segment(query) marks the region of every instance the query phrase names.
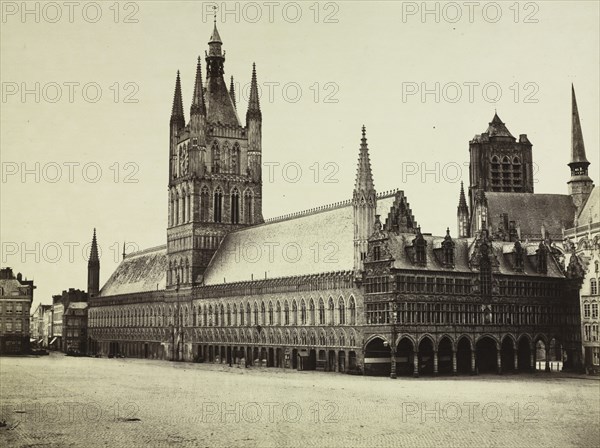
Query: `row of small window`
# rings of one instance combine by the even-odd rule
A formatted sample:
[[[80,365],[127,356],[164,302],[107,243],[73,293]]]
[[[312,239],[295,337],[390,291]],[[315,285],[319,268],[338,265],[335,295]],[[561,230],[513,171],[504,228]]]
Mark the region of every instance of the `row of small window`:
[[[241,304],[238,310],[237,304],[229,305],[206,305],[202,307],[194,308],[194,312],[190,313],[186,307],[170,313],[163,319],[162,315],[155,315],[152,309],[148,313],[144,312],[142,316],[136,311],[124,310],[115,315],[102,314],[92,311],[89,317],[90,327],[108,327],[117,326],[124,327],[176,325],[208,327],[213,326],[281,325],[352,325],[356,324],[356,304],[353,297],[349,298],[348,309],[344,299],[340,297],[336,306],[332,297],[328,299],[327,308],[322,298],[315,307],[314,299],[310,299],[307,307],[305,300],[301,298],[299,308],[296,299],[292,300],[291,309],[287,299],[282,306],[278,300],[275,305],[270,301],[266,306],[263,301],[259,306],[256,302],[252,308],[247,302],[245,308]]]
[[[66,333],[67,333],[66,336],[69,337],[76,338],[80,336],[80,333],[78,329],[68,329]]]
[[[8,314],[12,314],[13,312],[16,314],[22,314],[23,312],[23,304],[18,302],[13,304],[12,302],[5,302],[4,305],[3,309],[4,313]]]
[[[595,324],[591,325],[588,324],[584,325],[584,341],[588,341],[595,342],[599,340],[599,331],[598,324]]]
[[[212,199],[206,186],[201,189],[199,203],[199,218],[201,222],[209,222],[209,208],[212,201],[212,221],[216,223],[223,223],[223,200],[224,194],[221,187],[217,187],[212,195]],[[191,216],[192,208],[191,203],[192,197],[189,193],[181,196],[177,194],[173,195],[170,202],[170,212],[171,220],[170,225],[176,225],[190,222],[192,218]],[[230,194],[230,222],[234,224],[240,223],[240,191],[234,187]],[[243,200],[244,218],[244,223],[252,224],[252,193],[248,189],[244,194]]]
[[[2,331],[6,333],[17,332],[15,333],[24,332],[28,331],[28,320],[21,320],[17,319],[11,320],[12,319],[7,319],[0,323],[0,328],[2,328]]]
[[[394,312],[392,303],[388,302],[366,304],[366,319],[368,324],[389,324],[393,323],[408,324],[485,324],[508,325],[535,325],[576,323],[577,318],[575,309],[568,309],[564,307],[555,307],[540,305],[492,305],[470,304],[411,303],[406,302],[397,304]]]
[[[594,303],[584,302],[584,310],[583,317],[586,318],[590,318],[597,319],[599,315],[599,307],[598,303]]]
[[[467,278],[442,278],[405,276],[398,276],[396,280],[397,292],[414,292],[433,293],[456,294],[470,294],[472,290],[471,280]]]
[[[597,295],[598,293],[598,283],[597,279],[593,278],[591,279],[590,280],[590,295]],[[596,266],[597,268],[597,263]]]

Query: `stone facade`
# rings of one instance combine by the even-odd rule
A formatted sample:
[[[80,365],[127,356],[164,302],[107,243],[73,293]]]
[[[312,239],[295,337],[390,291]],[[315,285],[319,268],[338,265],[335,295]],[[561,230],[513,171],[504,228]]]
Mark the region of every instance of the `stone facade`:
[[[10,267],[0,269],[0,354],[19,354],[28,353],[30,349],[30,310],[33,299],[33,291],[35,288],[33,281],[24,279],[19,272],[16,277]]]

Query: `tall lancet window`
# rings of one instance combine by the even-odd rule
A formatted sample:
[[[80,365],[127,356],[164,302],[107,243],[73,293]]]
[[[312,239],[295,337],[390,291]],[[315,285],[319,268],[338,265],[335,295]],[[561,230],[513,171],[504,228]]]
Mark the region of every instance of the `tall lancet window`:
[[[236,142],[233,147],[233,148],[231,152],[231,172],[234,174],[239,175],[240,173],[240,167],[239,163],[240,153],[240,148],[238,143]]]
[[[240,220],[239,219],[239,202],[240,204],[239,197],[239,192],[237,188],[234,188],[231,193],[231,223],[234,224],[238,224]]]
[[[209,201],[210,201],[208,188],[204,185],[201,190],[200,197],[200,222],[207,222],[209,218]]]
[[[252,224],[252,195],[251,191],[247,190],[244,194],[244,223],[248,224]]]
[[[480,282],[481,292],[482,296],[486,297],[490,297],[492,292],[492,277],[491,273],[492,269],[490,257],[490,253],[488,252],[492,249],[485,243],[481,245],[480,272]]]
[[[212,145],[212,172],[215,173],[219,173],[220,171],[220,166],[221,162],[220,157],[220,149],[217,141],[215,140]]]
[[[214,194],[214,222],[218,223],[222,222],[222,209],[223,193],[221,188],[217,187]]]

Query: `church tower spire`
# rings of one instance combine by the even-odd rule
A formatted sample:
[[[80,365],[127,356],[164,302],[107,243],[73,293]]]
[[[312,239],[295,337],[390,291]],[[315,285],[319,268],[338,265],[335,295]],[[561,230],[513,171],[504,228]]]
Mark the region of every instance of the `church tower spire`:
[[[97,244],[96,233],[96,229],[94,228],[92,241],[88,263],[88,285],[87,287],[89,296],[94,297],[98,295],[99,291],[99,278],[100,264]]]
[[[185,127],[185,120],[183,111],[183,107],[181,85],[180,74],[178,70],[177,72],[172,110],[170,121],[170,144],[169,167],[169,177],[172,178],[174,172],[176,160],[176,151],[178,140],[178,135]]]
[[[582,131],[580,121],[575,93],[573,84],[572,86],[572,124],[571,147],[571,159],[569,165],[571,172],[571,177],[568,183],[569,192],[577,209],[577,214],[581,210],[593,188],[593,181],[588,175],[588,167],[590,164],[586,157]]]
[[[254,62],[253,64],[250,93],[247,113],[246,114],[246,125],[248,132],[248,164],[251,176],[256,181],[261,181],[262,145],[262,114],[260,109],[256,70],[256,66]]]
[[[366,135],[366,130],[363,124],[361,143],[359,153],[357,172],[353,196],[354,243],[354,265],[355,275],[358,275],[363,269],[363,262],[366,256],[368,247],[368,239],[372,232],[376,217],[376,206],[377,204],[376,191],[374,186]]]
[[[470,236],[469,233],[470,228],[469,219],[469,212],[467,204],[465,195],[463,182],[461,180],[461,185],[459,198],[459,202],[457,210],[458,233],[461,238]]]
[[[231,99],[233,103],[234,108],[238,109],[237,108],[235,94],[234,85],[234,81],[233,76],[231,76],[229,94],[230,92]]]

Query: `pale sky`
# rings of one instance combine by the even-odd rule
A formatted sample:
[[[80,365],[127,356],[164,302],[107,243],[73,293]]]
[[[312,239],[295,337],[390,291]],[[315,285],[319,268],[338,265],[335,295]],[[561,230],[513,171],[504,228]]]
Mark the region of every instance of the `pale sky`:
[[[526,133],[533,145],[537,193],[567,193],[572,82],[575,86],[591,177],[599,183],[599,2],[500,2],[482,2],[471,11],[464,3],[428,3],[433,12],[422,17],[421,2],[355,2],[274,2],[271,11],[268,2],[221,4],[217,22],[226,55],[225,76],[236,79],[239,116],[244,122],[252,63],[256,62],[263,116],[263,163],[280,165],[263,166],[263,216],[267,218],[351,198],[362,125],[366,126],[376,190],[404,189],[422,231],[441,235],[448,226],[456,236],[456,210],[461,177],[468,185],[468,141],[486,129],[496,110],[514,136]],[[122,2],[117,12],[111,2],[100,2],[100,11],[88,2],[81,2],[71,11],[59,1],[60,10],[31,1],[31,13],[22,15],[21,2],[2,2],[1,36],[1,224],[2,263],[36,282],[34,306],[70,287],[87,289],[87,261],[83,254],[96,227],[101,251],[101,285],[116,268],[124,240],[132,251],[166,243],[169,121],[176,71],[181,70],[186,120],[189,113],[197,57],[204,54],[213,27],[209,2]]]

